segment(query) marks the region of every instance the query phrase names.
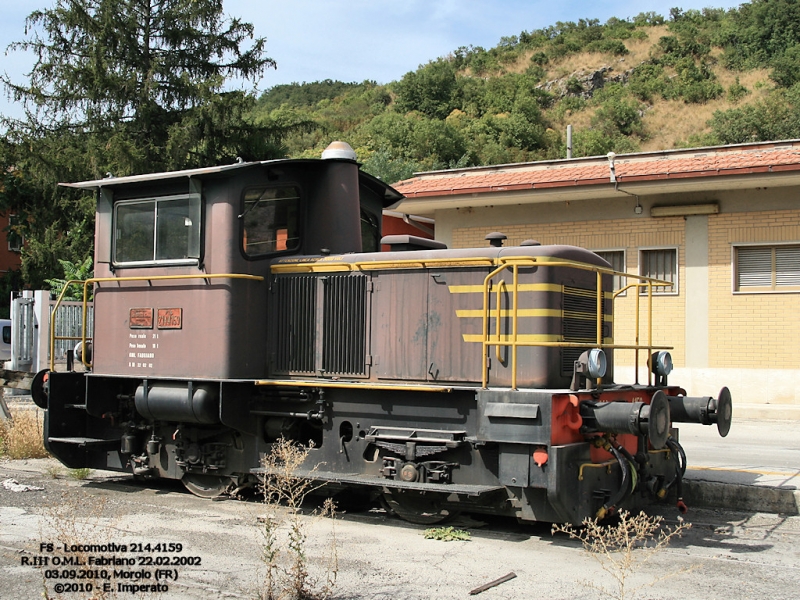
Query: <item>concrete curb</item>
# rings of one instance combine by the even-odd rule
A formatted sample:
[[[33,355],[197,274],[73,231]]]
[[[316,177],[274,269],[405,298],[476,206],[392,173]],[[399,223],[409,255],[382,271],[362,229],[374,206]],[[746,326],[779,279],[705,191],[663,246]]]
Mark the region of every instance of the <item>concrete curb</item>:
[[[690,508],[694,506],[700,508],[737,510],[741,511],[774,513],[794,516],[800,514],[800,492],[792,486],[783,488],[688,479],[684,481],[684,500]]]

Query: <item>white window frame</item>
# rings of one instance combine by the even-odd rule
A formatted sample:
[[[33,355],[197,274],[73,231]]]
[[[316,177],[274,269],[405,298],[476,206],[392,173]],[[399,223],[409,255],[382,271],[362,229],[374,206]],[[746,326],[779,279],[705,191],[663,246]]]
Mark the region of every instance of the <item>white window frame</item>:
[[[604,248],[602,249],[595,249],[591,251],[599,255],[599,253],[622,252],[622,267],[619,271],[627,274],[627,248]],[[633,281],[624,281],[620,280],[619,284],[620,284],[619,288],[615,288],[611,291],[615,292]],[[627,296],[627,291],[620,293],[619,296]]]
[[[738,250],[741,248],[768,248],[775,249],[781,247],[800,247],[800,241],[793,242],[772,242],[750,243],[733,243],[731,246],[731,294],[738,295],[767,294],[795,294],[800,293],[800,286],[787,286],[780,288],[776,285],[770,289],[754,286],[744,289],[737,289],[738,275]],[[774,276],[775,272],[771,270],[771,274]]]
[[[200,256],[196,257],[176,259],[161,259],[155,258],[158,229],[158,203],[182,200],[189,200],[196,204],[198,221],[197,228],[197,235],[198,255],[202,254],[203,232],[203,213],[202,198],[200,194],[189,193],[166,196],[150,196],[139,198],[122,200],[114,203],[112,223],[112,263],[115,267],[124,268],[129,267],[175,265],[195,265],[200,263]],[[134,205],[154,202],[153,247],[153,259],[137,261],[117,261],[118,227],[118,209],[121,207]]]
[[[643,273],[643,253],[649,251],[674,251],[675,255],[675,280],[672,287],[669,291],[653,291],[653,296],[680,296],[680,248],[677,246],[648,246],[648,247],[638,247],[638,275],[647,277],[650,276]],[[646,296],[648,292],[647,285],[640,289],[640,294]]]

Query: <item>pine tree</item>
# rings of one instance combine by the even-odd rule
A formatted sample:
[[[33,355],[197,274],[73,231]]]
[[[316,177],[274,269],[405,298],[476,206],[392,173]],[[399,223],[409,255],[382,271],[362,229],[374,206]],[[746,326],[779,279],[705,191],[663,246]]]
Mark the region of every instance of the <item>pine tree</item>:
[[[253,25],[224,17],[222,0],[56,0],[52,8],[32,12],[26,21],[25,40],[10,45],[9,50],[29,51],[37,58],[26,83],[14,82],[6,76],[0,77],[10,97],[25,107],[23,119],[0,118],[5,139],[0,144],[0,208],[20,214],[21,232],[28,242],[23,250],[23,276],[32,287],[60,272],[59,258],[81,264],[90,251],[93,232],[94,201],[85,194],[57,187],[58,182],[100,178],[111,172],[116,176],[234,162],[236,157],[265,159],[282,156],[281,138],[284,132],[269,121],[255,124],[249,116],[256,99],[245,90],[225,91],[227,82],[255,83],[275,61],[265,56],[265,37],[255,37]]]

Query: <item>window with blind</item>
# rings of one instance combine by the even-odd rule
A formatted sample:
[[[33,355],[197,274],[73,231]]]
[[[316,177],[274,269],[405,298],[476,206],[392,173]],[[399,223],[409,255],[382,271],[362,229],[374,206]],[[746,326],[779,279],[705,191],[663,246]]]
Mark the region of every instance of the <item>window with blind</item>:
[[[744,246],[734,247],[735,259],[734,289],[739,292],[800,291],[800,245],[778,245],[774,246]]]
[[[640,275],[645,277],[657,279],[663,281],[671,282],[672,286],[660,285],[654,285],[652,289],[654,294],[678,294],[678,252],[677,248],[667,248],[665,249],[646,249],[640,251]],[[647,287],[640,288],[640,293],[644,295],[648,293]]]
[[[620,272],[626,272],[625,255],[625,250],[604,250],[602,251],[595,251],[596,254],[608,262],[613,270]],[[613,276],[613,291],[617,291],[626,284],[624,278],[620,276]]]

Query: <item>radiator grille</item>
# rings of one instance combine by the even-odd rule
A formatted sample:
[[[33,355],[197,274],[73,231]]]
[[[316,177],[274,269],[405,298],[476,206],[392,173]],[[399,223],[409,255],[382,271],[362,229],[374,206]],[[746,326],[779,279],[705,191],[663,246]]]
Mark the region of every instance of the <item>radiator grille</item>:
[[[315,316],[317,279],[312,276],[279,277],[274,283],[274,291],[276,295],[276,333],[275,337],[276,349],[276,370],[282,372],[293,372],[310,373],[314,372],[315,356],[315,339],[316,321]]]
[[[564,286],[563,301],[562,335],[565,342],[587,343],[586,348],[562,348],[562,374],[569,374],[573,373],[574,363],[582,352],[596,346],[597,332],[596,316],[597,312],[597,300],[595,290]],[[610,324],[603,321],[603,338],[610,337]],[[604,318],[606,307],[604,300],[602,308]]]
[[[366,346],[367,277],[363,276],[336,275],[325,278],[323,353],[323,369],[327,374],[364,375],[366,366]]]

